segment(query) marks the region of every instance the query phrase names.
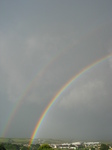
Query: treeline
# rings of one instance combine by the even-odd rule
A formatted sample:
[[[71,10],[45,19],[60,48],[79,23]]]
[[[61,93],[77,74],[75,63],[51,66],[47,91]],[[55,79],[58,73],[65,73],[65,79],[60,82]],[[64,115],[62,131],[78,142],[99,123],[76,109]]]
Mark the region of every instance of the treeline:
[[[3,143],[5,144],[0,144],[0,150],[54,150],[54,149],[49,146],[48,144],[44,144],[40,145],[38,144],[35,145],[33,144],[29,146],[20,145],[8,143]],[[100,148],[97,149],[101,150],[109,150],[109,146],[106,144],[101,144]],[[83,148],[79,148],[76,150],[96,150],[96,148],[90,147],[92,148],[87,148],[81,147]],[[61,149],[56,149],[56,150],[60,150]],[[67,148],[66,150],[68,150]]]
[[[21,145],[8,143],[2,143],[4,144],[0,144],[0,150],[36,150],[41,146],[38,144],[34,145],[33,143],[30,147],[28,146]]]

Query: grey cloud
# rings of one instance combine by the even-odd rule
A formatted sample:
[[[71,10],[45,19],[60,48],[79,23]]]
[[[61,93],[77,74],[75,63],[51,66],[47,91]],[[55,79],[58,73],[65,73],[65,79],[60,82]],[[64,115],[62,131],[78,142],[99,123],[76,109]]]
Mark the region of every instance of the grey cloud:
[[[111,43],[112,35],[111,22],[112,10],[110,1],[92,1],[88,3],[88,0],[84,1],[72,1],[68,3],[68,1],[57,1],[39,2],[21,1],[15,2],[11,1],[1,2],[0,9],[0,17],[1,21],[0,32],[0,114],[4,111],[4,116],[0,115],[0,118],[2,123],[2,127],[0,127],[0,134],[2,137],[3,127],[7,124],[8,118],[15,107],[17,102],[21,101],[21,105],[15,115],[5,136],[10,137],[30,137],[39,118],[50,101],[63,86],[73,77],[84,68],[99,59],[107,55],[111,52]],[[111,78],[112,74],[111,63],[111,58],[98,65],[97,65],[86,73],[69,87],[57,101],[54,107],[52,107],[44,121],[37,137],[68,138],[68,139],[72,138],[77,140],[90,139],[110,139],[112,134],[108,132],[111,130],[111,89],[112,85]]]
[[[102,95],[104,96],[106,95],[106,91],[104,89],[104,83],[101,81],[96,81],[92,80],[94,81],[90,81],[86,83],[83,85],[82,86],[82,87],[72,89],[68,95],[66,97],[62,98],[61,103],[60,101],[60,106],[63,107],[65,106],[65,109],[72,109],[70,108],[74,109],[74,107],[77,107],[77,103],[79,106],[81,102],[83,104],[84,102],[84,105],[88,105],[89,108],[90,106],[90,109],[93,104],[92,105],[91,100],[92,98],[97,99],[95,98]],[[94,103],[97,100],[93,100]]]

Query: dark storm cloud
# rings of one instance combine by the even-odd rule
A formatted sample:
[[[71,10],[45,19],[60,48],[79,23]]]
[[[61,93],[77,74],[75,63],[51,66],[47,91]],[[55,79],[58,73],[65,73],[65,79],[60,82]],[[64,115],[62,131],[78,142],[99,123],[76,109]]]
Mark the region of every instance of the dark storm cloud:
[[[0,95],[1,102],[0,109],[0,114],[4,111],[4,116],[0,115],[2,124],[0,128],[0,135],[3,136],[2,134],[3,130],[6,125],[11,112],[16,107],[16,103],[20,100],[22,101],[22,105],[16,113],[5,136],[8,137],[30,137],[38,120],[45,108],[62,86],[82,69],[99,59],[109,54],[112,50],[112,39],[111,18],[112,14],[111,5],[111,1],[70,1],[72,2],[64,1],[48,1],[43,2],[35,1],[34,2],[28,1],[2,1],[0,5],[0,17],[1,21],[0,34]],[[80,80],[72,85],[57,102],[55,106],[50,110],[39,131],[39,135],[37,137],[59,138],[64,138],[78,140],[105,140],[111,139],[111,96],[111,89],[112,85],[111,81],[112,67],[111,57],[110,59],[97,66],[91,71],[83,76]],[[26,90],[26,96],[22,97]]]

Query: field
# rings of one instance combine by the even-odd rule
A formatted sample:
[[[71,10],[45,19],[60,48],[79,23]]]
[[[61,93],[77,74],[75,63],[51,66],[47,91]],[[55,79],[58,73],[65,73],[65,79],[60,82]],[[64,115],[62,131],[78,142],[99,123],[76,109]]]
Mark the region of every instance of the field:
[[[7,143],[20,144],[28,144],[30,140],[31,139],[23,138],[0,138],[0,143]]]
[[[18,144],[28,144],[30,140],[29,138],[0,138],[0,143],[5,143]],[[36,143],[43,144],[41,143],[53,144],[51,143],[60,144],[68,141],[63,140],[51,139],[34,139],[33,142],[35,145]]]

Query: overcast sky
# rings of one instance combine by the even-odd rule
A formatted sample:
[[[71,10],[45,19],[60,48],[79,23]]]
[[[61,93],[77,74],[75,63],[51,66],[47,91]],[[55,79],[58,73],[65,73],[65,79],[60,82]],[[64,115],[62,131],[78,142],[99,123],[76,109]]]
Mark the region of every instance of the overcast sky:
[[[112,52],[112,0],[39,0],[1,0],[0,3],[0,137],[17,137],[22,138],[26,137],[30,138],[37,123],[46,106],[48,105],[50,101],[63,86],[66,83],[82,69],[99,59],[107,55]],[[112,58],[110,58],[105,61],[97,65],[82,76],[67,89],[55,103],[46,116],[42,124],[36,137],[38,138],[71,139],[75,141],[107,141],[112,139]],[[19,109],[17,103],[21,102]],[[12,116],[12,112],[14,116],[12,120],[10,119]],[[15,107],[17,111],[13,111]]]

